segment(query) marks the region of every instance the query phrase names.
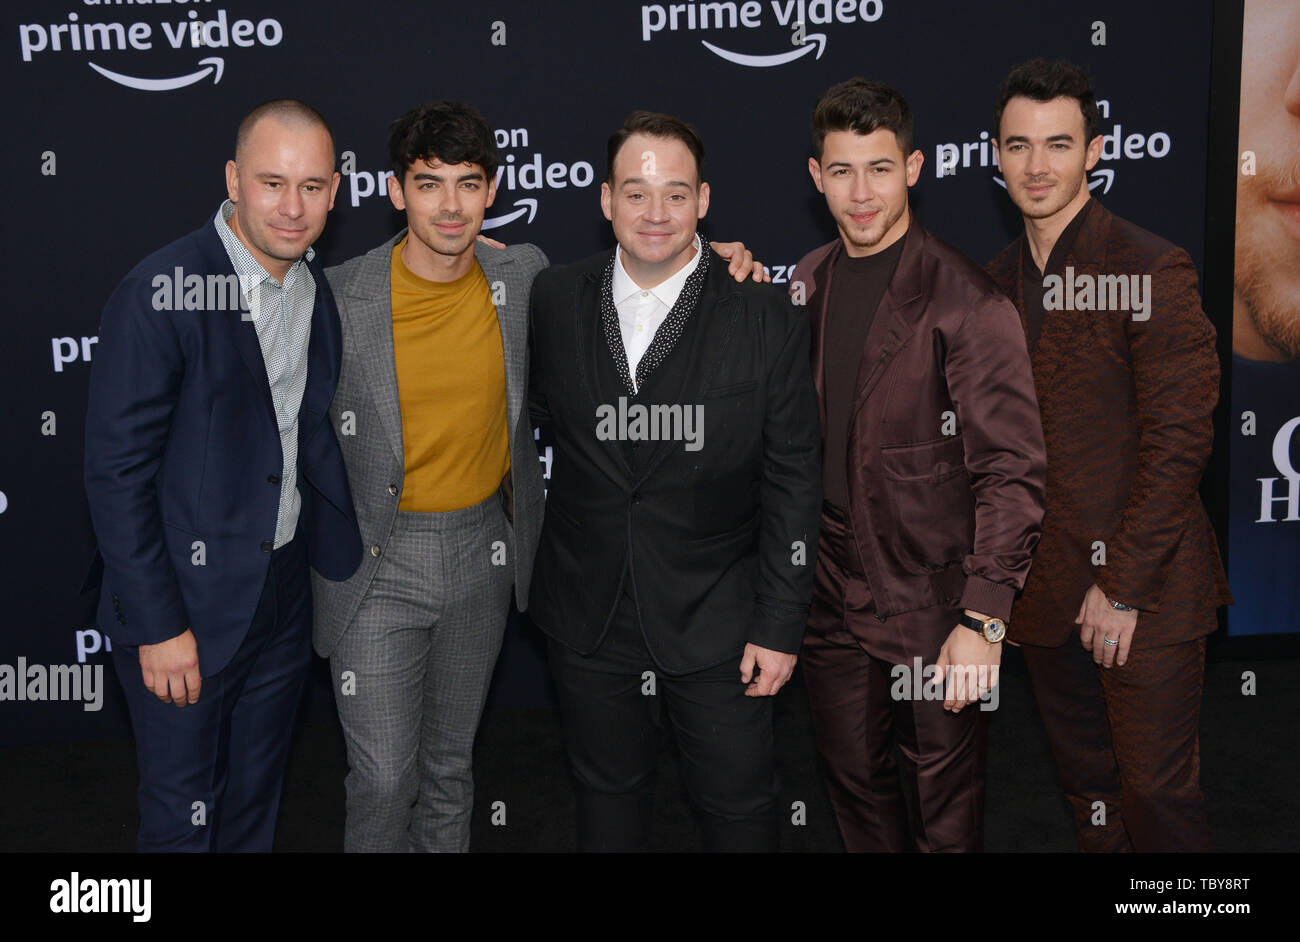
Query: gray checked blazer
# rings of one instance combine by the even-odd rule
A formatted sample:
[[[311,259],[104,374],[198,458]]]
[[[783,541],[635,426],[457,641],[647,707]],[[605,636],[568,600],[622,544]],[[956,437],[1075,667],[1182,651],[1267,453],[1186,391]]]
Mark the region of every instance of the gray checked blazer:
[[[325,272],[336,299],[343,328],[342,366],[337,389],[329,413],[341,446],[364,548],[361,565],[348,580],[334,583],[313,574],[314,648],[328,658],[352,622],[359,605],[383,559],[393,529],[403,485],[404,457],[392,329],[390,271],[392,247],[405,235],[405,229],[384,244]],[[513,497],[515,599],[521,611],[527,607],[531,574],[542,523],[544,500],[542,475],[527,407],[528,355],[528,307],[533,279],[549,262],[540,249],[532,244],[513,245],[501,250],[475,242],[475,254],[494,293],[504,284],[504,303],[496,306],[504,351]]]

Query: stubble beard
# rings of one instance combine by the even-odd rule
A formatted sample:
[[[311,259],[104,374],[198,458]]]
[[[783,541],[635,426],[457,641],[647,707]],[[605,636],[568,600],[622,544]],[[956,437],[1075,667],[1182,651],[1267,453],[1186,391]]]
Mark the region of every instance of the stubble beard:
[[[1019,190],[1013,194],[1013,200],[1024,217],[1031,219],[1044,219],[1050,217],[1059,212],[1071,203],[1077,196],[1081,187],[1085,185],[1085,176],[1080,175],[1074,182],[1067,192],[1057,187],[1062,197],[1058,202],[1048,204],[1031,200]],[[1069,186],[1063,180],[1061,186]],[[1020,199],[1015,198],[1020,195]]]
[[[870,229],[863,233],[856,233],[851,229],[846,233],[848,240],[856,249],[868,249],[876,247],[893,228],[902,215],[906,205],[904,202],[890,215],[886,215],[883,223],[878,231],[873,235]],[[888,214],[888,206],[884,212]]]
[[[431,220],[427,231],[421,236],[420,240],[431,251],[439,255],[450,257],[459,257],[469,248],[473,246],[477,233],[471,231],[470,219],[463,220],[466,227],[464,233],[458,237],[445,236],[436,229],[436,223],[447,223],[461,222],[461,220]]]
[[[1261,233],[1259,219],[1267,210],[1267,193],[1291,191],[1300,177],[1300,164],[1289,168],[1260,167],[1255,175],[1240,177],[1235,222],[1234,265],[1234,296],[1241,301],[1256,331],[1265,344],[1286,360],[1300,359],[1300,244],[1283,232],[1278,239],[1269,240]],[[1286,275],[1292,276],[1288,285]]]
[[[1287,298],[1278,282],[1287,267],[1269,256],[1268,247],[1257,243],[1250,234],[1250,226],[1238,229],[1235,253],[1235,294],[1243,305],[1256,331],[1265,344],[1287,361],[1300,359],[1300,299],[1294,296]]]

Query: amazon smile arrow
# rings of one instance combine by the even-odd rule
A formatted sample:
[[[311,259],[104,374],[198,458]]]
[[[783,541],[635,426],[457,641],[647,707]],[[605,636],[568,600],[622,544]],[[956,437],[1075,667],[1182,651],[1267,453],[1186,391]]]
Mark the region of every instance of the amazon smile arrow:
[[[214,85],[220,82],[224,68],[224,60],[219,57],[209,57],[199,60],[198,64],[206,67],[196,72],[172,78],[150,79],[130,76],[110,71],[92,62],[88,63],[91,68],[108,79],[124,86],[145,91],[165,91],[179,89],[195,83],[214,73]]]

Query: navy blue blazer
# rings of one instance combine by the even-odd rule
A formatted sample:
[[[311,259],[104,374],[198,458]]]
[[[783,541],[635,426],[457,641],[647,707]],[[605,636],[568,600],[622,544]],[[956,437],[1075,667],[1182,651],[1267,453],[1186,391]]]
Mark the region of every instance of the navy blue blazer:
[[[212,675],[227,665],[248,631],[265,580],[276,530],[283,457],[263,356],[253,323],[231,304],[222,277],[236,274],[212,221],[142,260],[122,281],[105,306],[90,378],[85,444],[85,484],[104,574],[97,620],[117,645],[160,643],[191,628],[197,640],[201,675]],[[325,578],[343,581],[358,568],[362,547],[341,453],[327,411],[336,387],[341,361],[341,327],[335,301],[318,262],[307,262],[316,287],[308,355],[308,375],[299,414],[298,485],[302,500],[297,539],[304,539],[311,564]],[[200,275],[204,310],[166,310],[184,297],[170,292],[178,276]]]

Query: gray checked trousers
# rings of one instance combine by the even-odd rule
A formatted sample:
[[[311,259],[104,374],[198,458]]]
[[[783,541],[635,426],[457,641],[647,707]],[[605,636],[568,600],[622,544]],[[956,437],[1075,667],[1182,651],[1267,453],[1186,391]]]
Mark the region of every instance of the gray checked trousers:
[[[496,494],[479,504],[451,512],[399,512],[387,550],[354,619],[330,659],[350,770],[346,778],[345,852],[464,852],[468,849],[473,798],[472,747],[508,617],[513,577],[515,538]],[[352,693],[341,679],[347,670],[356,676]]]

